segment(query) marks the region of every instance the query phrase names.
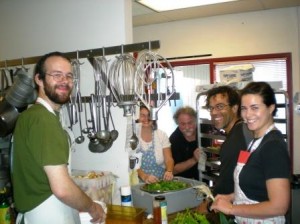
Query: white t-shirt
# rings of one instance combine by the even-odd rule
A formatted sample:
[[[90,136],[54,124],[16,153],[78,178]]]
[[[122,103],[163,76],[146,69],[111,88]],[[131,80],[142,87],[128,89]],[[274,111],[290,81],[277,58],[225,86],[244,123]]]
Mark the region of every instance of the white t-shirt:
[[[155,152],[156,162],[158,165],[164,165],[164,161],[163,150],[164,148],[168,148],[172,145],[171,144],[167,135],[165,132],[159,129],[155,130],[154,129],[154,148]],[[141,124],[138,123],[136,126],[137,134],[138,139],[139,137],[139,143],[138,148],[142,148],[143,152],[144,151],[150,150],[153,143],[152,144],[153,141],[149,142],[145,142],[141,137]]]

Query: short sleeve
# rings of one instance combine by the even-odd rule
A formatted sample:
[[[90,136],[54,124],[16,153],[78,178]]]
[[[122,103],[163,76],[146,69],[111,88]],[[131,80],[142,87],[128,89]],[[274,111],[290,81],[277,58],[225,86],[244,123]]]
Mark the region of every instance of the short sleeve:
[[[160,140],[162,147],[165,148],[171,147],[171,144],[167,135],[164,131],[160,130],[156,130],[158,131],[158,136]]]

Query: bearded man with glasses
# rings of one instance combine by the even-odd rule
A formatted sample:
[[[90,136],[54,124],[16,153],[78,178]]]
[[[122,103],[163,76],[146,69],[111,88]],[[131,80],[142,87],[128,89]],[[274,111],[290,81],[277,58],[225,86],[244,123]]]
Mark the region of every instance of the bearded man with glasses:
[[[38,96],[36,103],[20,114],[18,118],[14,133],[13,152],[12,177],[15,205],[18,212],[17,224],[80,224],[79,211],[89,213],[92,223],[102,223],[105,219],[105,215],[103,208],[84,193],[72,180],[68,172],[68,162],[70,147],[67,134],[60,123],[59,112],[62,105],[69,101],[71,92],[73,88],[73,79],[72,67],[69,59],[59,52],[52,52],[41,57],[36,66],[34,79],[38,89]]]

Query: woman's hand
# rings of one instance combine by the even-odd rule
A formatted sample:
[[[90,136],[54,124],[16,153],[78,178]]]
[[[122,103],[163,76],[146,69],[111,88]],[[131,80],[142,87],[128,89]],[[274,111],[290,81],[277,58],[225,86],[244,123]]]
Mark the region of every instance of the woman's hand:
[[[165,180],[172,180],[174,176],[172,171],[165,171],[163,178]]]
[[[213,210],[223,212],[223,213],[228,215],[232,215],[232,210],[233,206],[232,201],[232,195],[217,195],[215,198],[215,200],[211,206],[210,208]]]
[[[144,182],[148,184],[153,183],[155,183],[159,181],[159,180],[156,176],[149,174],[147,175],[145,175]]]

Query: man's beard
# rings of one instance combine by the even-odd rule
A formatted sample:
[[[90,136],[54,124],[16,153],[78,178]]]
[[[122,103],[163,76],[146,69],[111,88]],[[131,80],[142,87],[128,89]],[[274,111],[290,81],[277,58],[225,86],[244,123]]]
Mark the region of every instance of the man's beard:
[[[192,129],[186,129],[182,131],[183,135],[189,137],[193,136],[195,133],[196,132]]]
[[[51,86],[46,82],[44,80],[44,90],[47,97],[53,102],[60,105],[64,104],[68,102],[70,98],[71,90],[69,86],[67,85],[66,84],[66,89],[67,87],[69,91],[68,94],[62,95],[58,95],[55,91],[55,90],[57,87],[57,85]]]

